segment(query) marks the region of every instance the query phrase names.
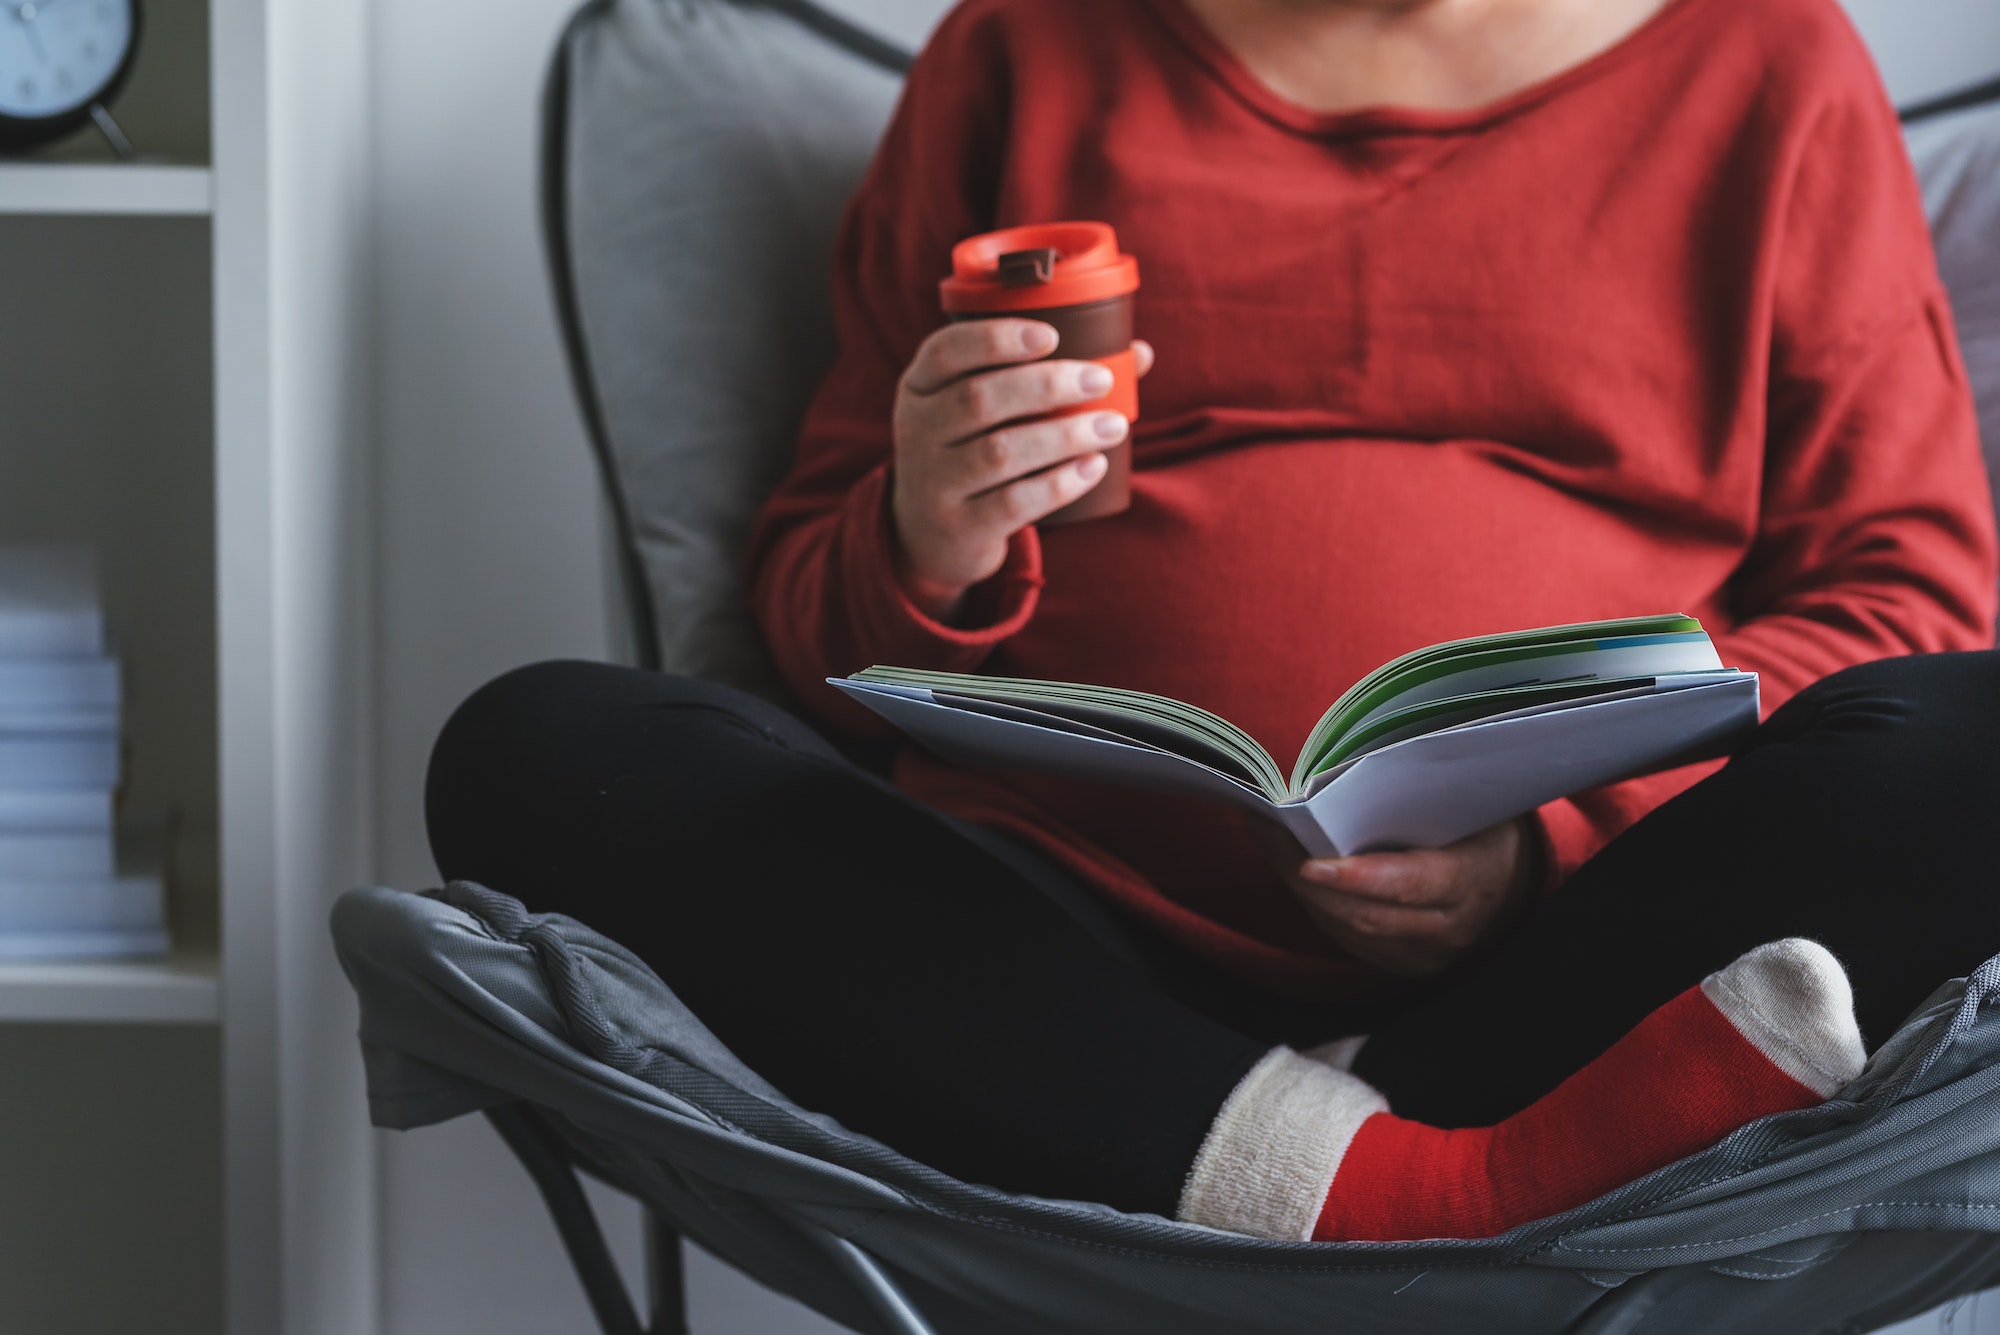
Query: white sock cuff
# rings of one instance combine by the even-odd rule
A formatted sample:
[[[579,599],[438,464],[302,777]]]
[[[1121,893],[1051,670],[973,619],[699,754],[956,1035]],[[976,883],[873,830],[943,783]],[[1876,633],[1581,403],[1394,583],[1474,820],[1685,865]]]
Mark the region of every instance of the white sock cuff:
[[[1774,1065],[1823,1098],[1829,1098],[1861,1072],[1867,1057],[1855,1017],[1850,982],[1838,960],[1823,945],[1805,938],[1789,938],[1758,947],[1701,982],[1702,991],[1733,1026]]]
[[[1365,1119],[1388,1108],[1382,1094],[1357,1077],[1283,1047],[1273,1048],[1239,1083],[1219,1110],[1189,1172],[1177,1212],[1180,1219],[1226,1230],[1286,1241],[1309,1241],[1343,1157]]]

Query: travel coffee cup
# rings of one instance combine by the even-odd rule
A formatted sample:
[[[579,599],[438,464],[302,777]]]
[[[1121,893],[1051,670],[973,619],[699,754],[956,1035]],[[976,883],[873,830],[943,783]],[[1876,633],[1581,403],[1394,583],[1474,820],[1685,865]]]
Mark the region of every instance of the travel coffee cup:
[[[1075,221],[1020,226],[972,237],[957,244],[952,251],[953,274],[940,282],[942,308],[952,322],[1005,316],[1036,319],[1054,327],[1060,340],[1051,357],[1095,361],[1111,371],[1114,385],[1105,397],[1052,414],[1059,417],[1110,409],[1133,421],[1138,415],[1137,370],[1132,351],[1134,294],[1140,286],[1136,259],[1120,253],[1113,228],[1100,222]],[[1042,519],[1043,524],[1072,522],[1118,513],[1130,505],[1130,438],[1105,451],[1108,468],[1099,483],[1079,499]]]

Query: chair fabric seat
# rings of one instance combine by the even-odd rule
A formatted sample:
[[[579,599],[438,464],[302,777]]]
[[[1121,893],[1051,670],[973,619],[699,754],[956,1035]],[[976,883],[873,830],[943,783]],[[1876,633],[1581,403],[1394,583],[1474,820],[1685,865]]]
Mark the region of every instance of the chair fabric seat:
[[[1336,1245],[1272,1243],[1086,1203],[1025,1198],[951,1179],[797,1105],[735,1058],[634,955],[578,923],[464,882],[424,896],[367,888],[341,897],[332,923],[341,960],[360,997],[371,1112],[378,1126],[407,1128],[518,1100],[549,1113],[579,1161],[748,1274],[861,1331],[879,1328],[802,1224],[853,1240],[889,1270],[939,1332],[1057,1331],[1140,1334],[1364,1332],[1793,1332],[1873,1329],[2000,1277],[2000,957],[1940,989],[1832,1103],[1751,1123],[1716,1146],[1569,1212],[1489,1240]]]

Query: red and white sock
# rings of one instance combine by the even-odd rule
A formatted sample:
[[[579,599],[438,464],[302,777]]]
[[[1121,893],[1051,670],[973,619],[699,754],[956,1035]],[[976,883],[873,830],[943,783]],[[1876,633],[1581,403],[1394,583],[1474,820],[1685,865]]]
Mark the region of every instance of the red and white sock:
[[[1860,1072],[1865,1058],[1846,974],[1832,954],[1811,940],[1791,939],[1757,948],[1660,1008],[1600,1057],[1525,1110],[1490,1128],[1442,1130],[1394,1117],[1380,1092],[1346,1071],[1284,1048],[1273,1049],[1238,1085],[1217,1115],[1190,1171],[1178,1212],[1182,1220],[1284,1240],[1392,1240],[1491,1236],[1573,1207],[1710,1145],[1756,1117],[1821,1103]]]

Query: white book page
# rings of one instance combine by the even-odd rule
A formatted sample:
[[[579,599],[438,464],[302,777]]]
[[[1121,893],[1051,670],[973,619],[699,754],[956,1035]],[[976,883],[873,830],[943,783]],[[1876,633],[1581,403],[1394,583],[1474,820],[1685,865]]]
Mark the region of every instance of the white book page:
[[[1704,638],[1677,644],[1648,644],[1607,649],[1591,648],[1527,660],[1499,663],[1457,672],[1407,689],[1363,715],[1354,726],[1358,727],[1396,709],[1456,695],[1464,695],[1511,686],[1569,680],[1573,678],[1607,678],[1714,670],[1721,666],[1711,641]]]
[[[1286,807],[1281,818],[1315,856],[1393,848],[1441,846],[1561,797],[1637,774],[1716,754],[1757,725],[1759,688],[1752,673],[1714,683],[1475,723],[1403,741],[1356,759],[1306,802]]]
[[[1126,785],[1155,788],[1214,798],[1271,815],[1275,805],[1251,786],[1196,761],[1158,749],[959,708],[937,701],[928,690],[899,686],[886,686],[835,678],[828,682],[892,723],[933,753],[953,762],[1047,772]]]

